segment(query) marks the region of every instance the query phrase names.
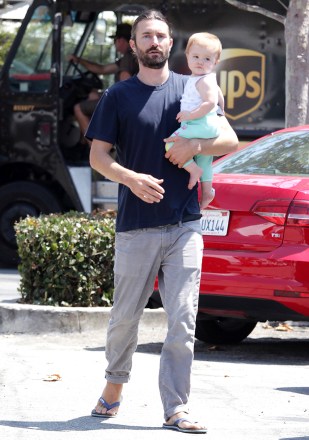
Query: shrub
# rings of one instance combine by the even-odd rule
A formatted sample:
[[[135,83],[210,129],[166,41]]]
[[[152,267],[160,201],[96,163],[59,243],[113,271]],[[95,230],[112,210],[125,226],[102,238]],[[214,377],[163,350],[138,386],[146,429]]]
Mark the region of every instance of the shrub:
[[[108,306],[112,304],[113,285],[114,236],[115,214],[111,212],[88,214],[84,213],[71,212],[64,214],[56,214],[42,215],[38,218],[28,217],[15,224],[16,237],[19,257],[21,261],[18,267],[21,277],[20,289],[23,303],[64,306]]]

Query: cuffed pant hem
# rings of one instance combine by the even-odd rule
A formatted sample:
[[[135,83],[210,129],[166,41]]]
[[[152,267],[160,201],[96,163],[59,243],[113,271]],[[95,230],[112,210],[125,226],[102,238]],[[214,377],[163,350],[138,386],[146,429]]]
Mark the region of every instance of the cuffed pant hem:
[[[184,412],[188,414],[189,412],[188,406],[186,405],[179,405],[167,411],[164,416],[165,420],[166,421],[167,421],[174,415],[180,412]]]
[[[105,377],[106,381],[115,384],[124,384],[129,382],[130,378],[130,376],[122,376],[110,375],[106,374]]]

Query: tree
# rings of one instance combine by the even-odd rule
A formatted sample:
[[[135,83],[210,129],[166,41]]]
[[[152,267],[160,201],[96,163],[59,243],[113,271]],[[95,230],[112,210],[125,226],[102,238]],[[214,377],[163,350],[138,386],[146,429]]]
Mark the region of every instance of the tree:
[[[285,119],[285,125],[288,127],[309,124],[309,0],[290,0],[287,6],[280,0],[276,0],[282,7],[286,14],[279,14],[256,4],[248,4],[242,1],[234,0],[224,0],[228,3],[240,9],[261,14],[283,23],[285,28],[286,58],[286,67],[285,71],[286,75],[285,84],[286,96]]]
[[[0,30],[0,69],[3,64],[5,59],[5,57],[11,45],[14,38],[14,34],[12,33],[6,32],[1,29]]]

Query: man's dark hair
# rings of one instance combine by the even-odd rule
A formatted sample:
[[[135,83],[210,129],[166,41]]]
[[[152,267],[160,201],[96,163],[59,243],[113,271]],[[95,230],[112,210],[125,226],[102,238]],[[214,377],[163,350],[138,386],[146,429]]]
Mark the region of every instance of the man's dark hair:
[[[131,37],[135,42],[136,40],[136,30],[138,23],[144,20],[158,20],[162,21],[167,24],[169,32],[169,35],[172,36],[172,31],[171,26],[167,19],[160,11],[152,9],[143,12],[138,16],[134,22],[132,28]]]

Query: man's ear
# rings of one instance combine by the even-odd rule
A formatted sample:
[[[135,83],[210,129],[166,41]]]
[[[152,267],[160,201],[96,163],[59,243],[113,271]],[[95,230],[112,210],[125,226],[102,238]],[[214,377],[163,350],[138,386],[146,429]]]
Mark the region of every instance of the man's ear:
[[[133,39],[130,39],[129,43],[131,48],[134,53],[135,51],[135,43]]]

